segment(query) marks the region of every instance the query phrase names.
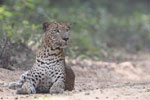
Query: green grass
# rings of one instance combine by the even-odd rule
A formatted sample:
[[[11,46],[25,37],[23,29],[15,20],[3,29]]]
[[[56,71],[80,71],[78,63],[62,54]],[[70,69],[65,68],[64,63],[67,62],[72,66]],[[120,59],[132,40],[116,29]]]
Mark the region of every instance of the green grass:
[[[33,46],[37,48],[39,47],[41,39],[42,32],[42,23],[45,21],[70,21],[74,23],[71,30],[71,42],[67,50],[67,55],[74,58],[89,58],[97,60],[97,59],[101,59],[111,56],[115,48],[123,48],[130,51],[139,51],[147,49],[150,49],[150,8],[146,1],[136,1],[138,2],[132,1],[118,0],[117,2],[106,0],[89,0],[85,2],[81,0],[74,0],[69,1],[65,0],[60,1],[48,0],[44,0],[44,2],[41,0],[6,0],[0,7],[0,38],[2,38],[2,33],[6,33],[13,41],[21,41],[31,47]],[[107,52],[107,56],[106,55]]]

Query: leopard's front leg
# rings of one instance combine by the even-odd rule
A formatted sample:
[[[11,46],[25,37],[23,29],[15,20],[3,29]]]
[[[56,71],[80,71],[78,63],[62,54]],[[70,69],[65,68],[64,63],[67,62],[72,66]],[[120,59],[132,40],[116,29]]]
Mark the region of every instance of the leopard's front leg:
[[[55,81],[49,91],[50,94],[56,94],[63,93],[65,89],[65,87],[64,80],[62,79],[58,79],[56,82]]]

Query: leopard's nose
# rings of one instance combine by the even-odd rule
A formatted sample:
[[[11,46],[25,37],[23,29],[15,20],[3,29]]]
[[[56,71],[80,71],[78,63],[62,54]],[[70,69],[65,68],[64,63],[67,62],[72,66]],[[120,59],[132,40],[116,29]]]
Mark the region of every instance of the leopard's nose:
[[[68,38],[63,38],[63,40],[68,41],[70,39]]]

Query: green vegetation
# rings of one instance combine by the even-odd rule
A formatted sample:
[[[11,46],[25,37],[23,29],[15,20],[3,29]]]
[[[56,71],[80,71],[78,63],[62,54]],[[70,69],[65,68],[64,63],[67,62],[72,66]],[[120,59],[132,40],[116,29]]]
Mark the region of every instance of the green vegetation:
[[[150,9],[149,4],[150,4],[149,0],[117,0],[113,1],[107,0],[6,0],[0,0],[0,38],[2,38],[2,33],[6,33],[10,37],[12,41],[21,41],[31,47],[38,47],[40,43],[42,32],[42,23],[45,21],[69,21],[73,22],[73,26],[71,32],[71,42],[69,47],[67,50],[67,55],[74,58],[77,57],[84,58],[101,59],[108,56],[112,54],[114,48],[123,48],[127,50],[139,51],[146,49],[150,49]]]

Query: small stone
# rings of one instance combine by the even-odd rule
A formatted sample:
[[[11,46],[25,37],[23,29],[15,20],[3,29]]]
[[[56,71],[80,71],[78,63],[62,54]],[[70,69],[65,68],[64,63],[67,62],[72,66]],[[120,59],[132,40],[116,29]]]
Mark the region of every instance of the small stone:
[[[86,94],[85,92],[85,95],[89,95],[91,94],[87,92]]]
[[[100,88],[95,88],[98,89]]]
[[[94,90],[94,88],[90,88],[90,90]]]
[[[79,92],[82,92],[81,88],[80,90],[79,88]]]
[[[118,97],[119,97],[119,95],[115,95]]]
[[[18,97],[13,98],[16,100],[18,100]]]
[[[37,98],[37,96],[34,96],[34,98]]]
[[[99,97],[94,97],[97,99],[99,99]]]

